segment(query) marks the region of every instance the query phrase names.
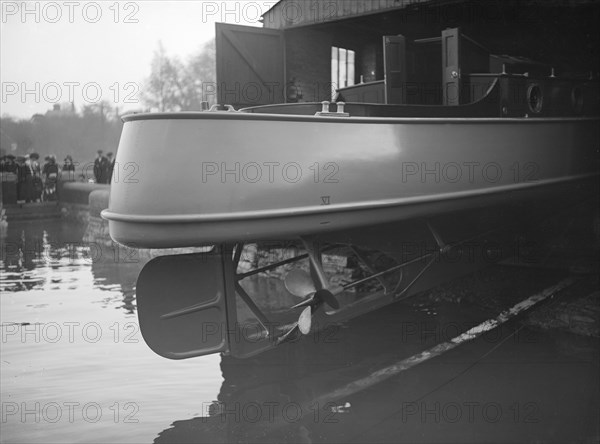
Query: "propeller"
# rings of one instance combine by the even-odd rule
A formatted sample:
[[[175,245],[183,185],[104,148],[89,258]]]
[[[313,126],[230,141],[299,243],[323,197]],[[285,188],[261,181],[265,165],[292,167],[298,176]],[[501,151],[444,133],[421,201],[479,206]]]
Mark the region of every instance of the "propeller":
[[[320,305],[324,302],[333,309],[339,309],[339,304],[334,295],[330,290],[324,288],[317,290],[310,275],[302,269],[294,269],[287,274],[284,281],[286,289],[293,295],[299,297],[304,297],[309,296],[311,297],[293,306],[292,308]]]
[[[346,290],[376,278],[384,288],[384,294],[389,294],[388,283],[383,277],[393,271],[400,273],[398,281],[391,293],[395,294],[402,281],[402,268],[405,264],[390,265],[383,271],[377,271],[371,259],[357,248],[351,247],[358,259],[367,269],[371,275],[341,286],[331,287],[322,265],[320,244],[313,238],[300,237],[303,243],[310,263],[310,274],[302,269],[294,269],[288,272],[284,279],[284,284],[288,292],[304,300],[292,306],[292,309],[304,307],[296,323],[283,335],[278,337],[278,343],[282,343],[295,335],[299,330],[304,336],[311,331],[312,316],[322,305],[326,304],[336,310],[341,306],[335,296]],[[447,248],[441,241],[438,236],[434,233],[441,250]]]
[[[291,308],[307,307],[301,313],[297,323],[297,327],[304,336],[310,332],[312,323],[312,315],[321,305],[326,304],[334,309],[339,309],[339,303],[332,292],[327,288],[316,289],[314,282],[310,275],[302,269],[294,269],[287,274],[284,280],[285,287],[293,296],[307,298]]]

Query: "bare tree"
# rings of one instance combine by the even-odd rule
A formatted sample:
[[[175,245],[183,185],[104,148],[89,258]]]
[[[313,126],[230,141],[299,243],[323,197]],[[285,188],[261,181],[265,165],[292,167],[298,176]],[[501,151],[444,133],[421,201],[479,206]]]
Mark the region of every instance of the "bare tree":
[[[151,66],[151,72],[146,82],[142,96],[144,104],[152,110],[163,112],[168,111],[185,111],[200,110],[202,100],[210,101],[213,94],[205,94],[212,91],[215,77],[215,61],[214,40],[202,46],[199,51],[191,56],[185,64],[179,58],[168,56],[161,42],[155,51]]]

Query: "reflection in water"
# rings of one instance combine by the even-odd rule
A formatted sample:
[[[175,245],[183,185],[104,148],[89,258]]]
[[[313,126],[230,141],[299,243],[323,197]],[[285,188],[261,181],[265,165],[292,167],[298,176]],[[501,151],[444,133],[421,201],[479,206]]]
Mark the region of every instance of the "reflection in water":
[[[187,416],[199,400],[215,400],[222,380],[217,354],[185,362],[173,362],[155,355],[144,342],[137,321],[135,298],[135,286],[139,271],[149,259],[164,252],[141,252],[136,256],[122,247],[117,248],[106,238],[90,236],[90,227],[58,220],[39,220],[30,222],[10,222],[2,232],[0,274],[0,327],[2,336],[0,369],[3,410],[6,404],[14,413],[3,417],[1,442],[150,442],[159,430],[171,423],[164,415]],[[85,405],[98,406],[102,415],[98,422],[87,420]],[[55,421],[45,406],[62,408],[60,420]],[[39,405],[40,413],[21,418],[21,408],[35,409]],[[203,382],[191,389],[190,381]],[[75,405],[71,415],[68,405]]]
[[[62,287],[73,289],[77,287],[78,277],[71,275],[84,268],[91,267],[95,287],[102,290],[107,290],[106,305],[114,305],[114,298],[122,299],[122,308],[128,313],[135,312],[135,284],[140,271],[146,261],[129,253],[123,254],[124,248],[103,240],[93,241],[84,240],[85,226],[77,223],[68,223],[58,220],[36,221],[9,224],[2,242],[1,257],[2,276],[0,283],[2,291],[11,292],[39,289],[58,289]],[[118,289],[119,296],[113,290]]]
[[[58,284],[62,278],[61,270],[76,268],[91,263],[87,258],[87,250],[81,242],[84,228],[78,225],[69,226],[56,221],[9,223],[2,241],[1,257],[2,265],[2,278],[0,282],[2,291],[14,292],[35,289],[40,289],[52,284]]]
[[[125,263],[114,262],[115,261],[96,261],[92,262],[92,272],[94,279],[97,288],[107,292],[104,301],[105,305],[115,305],[113,288],[117,287],[122,299],[122,304],[119,306],[129,314],[135,313],[135,286],[137,278],[146,261],[142,261]]]

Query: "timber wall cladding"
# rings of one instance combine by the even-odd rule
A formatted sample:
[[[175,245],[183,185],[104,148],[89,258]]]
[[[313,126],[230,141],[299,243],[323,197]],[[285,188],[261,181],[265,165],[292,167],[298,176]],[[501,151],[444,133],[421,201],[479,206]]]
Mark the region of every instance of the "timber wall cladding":
[[[397,9],[402,9],[411,5],[428,2],[427,0],[312,0],[282,0],[264,14],[263,19],[264,27],[278,29],[311,24],[322,23],[363,15]]]

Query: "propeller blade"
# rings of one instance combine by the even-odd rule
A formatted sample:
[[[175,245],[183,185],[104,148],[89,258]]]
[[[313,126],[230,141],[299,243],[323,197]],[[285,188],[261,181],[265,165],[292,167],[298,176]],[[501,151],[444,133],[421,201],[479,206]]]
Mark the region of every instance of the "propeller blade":
[[[334,309],[339,309],[339,303],[331,291],[326,289],[319,289],[313,297],[317,301],[321,301],[325,303]]]
[[[312,308],[309,306],[304,309],[301,314],[298,320],[298,327],[301,333],[305,335],[309,333],[311,328],[312,320]]]
[[[301,307],[311,306],[316,304],[315,295],[316,294],[310,295],[312,296],[295,305],[290,308],[293,309]]]
[[[282,336],[278,338],[277,343],[278,345],[282,343],[295,337],[295,336],[299,330],[297,324],[290,329]]]
[[[301,269],[293,269],[285,275],[284,283],[287,290],[293,295],[299,297],[305,297],[312,293],[314,293],[316,290],[312,279],[308,273]]]

